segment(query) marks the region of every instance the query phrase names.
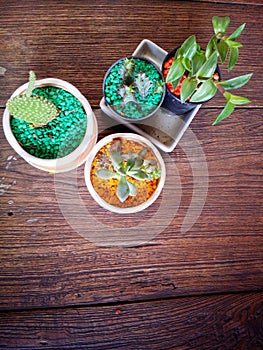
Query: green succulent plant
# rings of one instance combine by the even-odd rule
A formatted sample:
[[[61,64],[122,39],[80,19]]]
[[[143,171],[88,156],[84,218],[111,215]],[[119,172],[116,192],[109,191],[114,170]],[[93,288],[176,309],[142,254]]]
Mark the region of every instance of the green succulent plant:
[[[212,124],[215,124],[229,116],[233,111],[236,105],[246,104],[251,101],[245,97],[234,95],[227,91],[239,88],[245,85],[250,79],[253,73],[247,74],[223,81],[219,81],[214,78],[214,74],[218,63],[223,64],[228,61],[228,71],[232,70],[236,63],[238,58],[239,48],[243,45],[236,40],[240,35],[245,27],[245,23],[238,27],[233,33],[228,36],[225,34],[230,22],[230,17],[222,17],[214,16],[212,19],[214,34],[209,41],[204,52],[197,43],[195,35],[189,36],[176,52],[174,57],[174,61],[170,69],[166,78],[166,83],[172,83],[174,89],[185,74],[187,76],[182,82],[180,93],[180,100],[183,102],[188,101],[198,103],[211,98],[215,95],[218,89],[223,94],[226,100],[226,104],[224,108]]]
[[[154,81],[148,76],[147,76],[145,72],[140,72],[135,74],[134,70],[135,66],[135,62],[133,58],[125,58],[120,68],[119,72],[123,83],[118,92],[123,99],[123,103],[126,104],[129,102],[137,103],[136,95],[136,91],[137,91],[141,99],[145,100],[150,92],[152,87],[154,87],[154,93],[162,93],[164,88],[162,82],[158,81],[154,83]]]
[[[138,154],[130,152],[129,154],[123,154],[119,151],[114,149],[110,151],[110,163],[107,167],[99,169],[96,173],[97,176],[103,179],[111,179],[111,178],[119,180],[116,191],[117,196],[122,203],[130,196],[136,196],[137,190],[135,184],[128,179],[130,177],[142,181],[157,179],[160,177],[161,173],[156,160],[152,159],[144,159],[148,149],[144,147]]]
[[[21,119],[29,123],[33,124],[34,127],[40,127],[45,125],[54,119],[58,116],[59,112],[55,105],[45,98],[40,96],[32,95],[36,78],[35,72],[31,71],[29,73],[29,83],[25,95],[19,95],[8,100],[7,103],[7,108],[10,114],[11,115],[19,119]]]

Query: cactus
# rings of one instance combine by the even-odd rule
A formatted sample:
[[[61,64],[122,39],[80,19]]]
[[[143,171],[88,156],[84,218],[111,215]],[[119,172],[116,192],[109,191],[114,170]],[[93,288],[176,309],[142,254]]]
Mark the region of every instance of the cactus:
[[[33,90],[36,77],[34,72],[30,70],[29,75],[29,82],[27,90],[25,95],[19,95],[15,97],[8,100],[7,104],[7,108],[10,114],[11,115],[19,119],[21,119],[29,123],[33,124],[34,127],[40,127],[45,125],[57,117],[60,111],[55,107],[55,105],[45,98],[38,96],[31,95]]]

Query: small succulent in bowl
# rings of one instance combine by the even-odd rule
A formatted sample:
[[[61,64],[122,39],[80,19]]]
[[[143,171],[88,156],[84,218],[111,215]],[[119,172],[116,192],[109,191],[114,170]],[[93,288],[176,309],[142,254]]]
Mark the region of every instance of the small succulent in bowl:
[[[165,182],[166,174],[166,170],[164,160],[156,147],[147,139],[140,135],[132,133],[115,133],[102,138],[94,147],[88,158],[85,167],[85,181],[90,194],[97,203],[107,210],[120,214],[137,213],[147,208],[155,202],[161,193]]]
[[[214,34],[208,42],[205,50],[202,50],[196,40],[195,34],[186,39],[180,47],[172,52],[172,55],[168,54],[165,59],[163,65],[163,71],[167,86],[170,92],[180,98],[181,103],[203,103],[214,97],[217,91],[220,91],[226,99],[226,105],[222,111],[215,120],[213,124],[215,124],[227,117],[232,113],[236,105],[245,104],[251,102],[247,98],[230,93],[229,91],[243,86],[250,80],[252,73],[243,75],[223,81],[219,79],[219,74],[215,72],[219,64],[227,63],[228,72],[232,70],[238,59],[239,49],[243,45],[236,40],[245,28],[245,23],[241,25],[230,35],[225,35],[230,22],[230,18],[214,16],[212,19]]]
[[[120,118],[127,120],[140,120],[151,116],[160,106],[164,97],[164,83],[162,75],[158,68],[151,62],[145,58],[132,56],[133,57],[127,57],[119,60],[112,65],[104,77],[103,92],[107,104]]]
[[[33,125],[35,127],[39,127],[43,126],[47,124],[58,116],[60,112],[52,102],[45,98],[41,96],[34,95],[32,94],[36,80],[36,76],[34,72],[30,70],[29,75],[29,82],[28,87],[24,95],[19,95],[12,98],[7,101],[7,108],[10,114]]]
[[[158,179],[161,174],[156,159],[143,159],[148,151],[148,150],[145,146],[139,153],[135,153],[131,152],[128,154],[122,154],[119,150],[111,149],[110,154],[111,165],[107,167],[99,169],[96,173],[97,176],[103,179],[118,179],[119,181],[116,190],[116,194],[120,201],[123,202],[130,196],[136,196],[137,190],[135,184],[129,180],[129,177],[141,181]]]

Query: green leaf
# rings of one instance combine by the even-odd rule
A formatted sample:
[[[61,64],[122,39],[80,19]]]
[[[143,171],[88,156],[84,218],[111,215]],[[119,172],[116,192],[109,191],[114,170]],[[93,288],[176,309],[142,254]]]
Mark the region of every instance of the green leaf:
[[[213,79],[209,79],[203,83],[192,96],[190,100],[190,102],[202,102],[206,100],[210,99],[216,94],[217,90],[216,86],[215,85],[212,80]]]
[[[184,74],[185,70],[185,68],[180,59],[178,59],[174,61],[169,70],[166,80],[166,82],[172,82],[180,78]]]
[[[227,101],[229,101],[235,105],[239,105],[246,104],[251,102],[248,98],[236,95],[234,95],[228,92],[224,92],[224,97],[225,97]]]
[[[235,106],[232,102],[228,101],[225,106],[221,113],[218,116],[214,121],[212,124],[213,125],[217,124],[218,123],[222,120],[228,117],[233,111],[235,107]]]
[[[225,41],[221,40],[216,44],[218,45],[216,45],[220,58],[222,65],[225,61],[228,51],[229,48]]]
[[[191,71],[191,64],[190,60],[186,57],[185,56],[182,60],[182,64],[184,65],[185,70],[190,71]]]
[[[184,41],[180,48],[180,55],[187,59],[191,60],[191,59],[194,55],[196,52],[197,48],[196,39],[195,35],[192,35]]]
[[[173,89],[176,89],[177,85],[178,85],[181,78],[181,77],[177,79],[172,82],[172,85]]]
[[[243,46],[243,44],[239,42],[234,41],[227,39],[226,38],[225,43],[230,47],[234,47],[238,48]]]
[[[122,158],[120,153],[114,150],[112,150],[111,152],[110,150],[110,155],[112,163],[115,169],[119,169],[122,164]]]
[[[211,78],[214,73],[216,69],[217,63],[217,52],[214,52],[202,66],[198,71],[196,74],[198,78]]]
[[[108,179],[115,178],[119,178],[118,174],[114,173],[116,172],[111,171],[108,169],[99,169],[96,173],[96,175],[102,179]]]
[[[228,66],[228,71],[231,71],[235,65],[237,61],[238,57],[238,48],[234,47],[231,47],[230,50],[230,54]]]
[[[240,34],[241,34],[245,27],[246,23],[244,23],[234,31],[227,39],[232,40],[233,40],[237,39]]]
[[[197,73],[197,72],[205,62],[206,61],[206,57],[205,57],[204,53],[196,53],[192,59],[192,65],[191,74],[194,75]]]
[[[216,40],[215,42],[216,37],[214,35],[209,41],[206,48],[205,55],[207,59],[211,56],[211,55],[216,49]]]
[[[198,82],[196,79],[186,78],[183,82],[181,87],[180,96],[181,101],[184,102],[188,99],[187,98],[191,96],[195,90],[198,84]]]
[[[127,182],[129,189],[129,195],[132,196],[136,196],[137,192],[136,186],[134,184],[127,180]]]
[[[243,86],[249,81],[253,74],[254,73],[250,73],[250,74],[243,75],[238,77],[227,80],[222,82],[218,82],[218,84],[222,86],[225,90],[230,90],[239,88]]]
[[[179,59],[182,57],[181,52],[181,48],[178,48],[175,54],[174,59],[174,60]]]
[[[215,34],[224,33],[226,30],[230,22],[230,18],[228,17],[223,17],[213,16],[212,19],[213,26]]]
[[[123,202],[128,198],[130,191],[126,178],[127,177],[122,176],[117,186],[116,192],[117,196],[121,202]]]

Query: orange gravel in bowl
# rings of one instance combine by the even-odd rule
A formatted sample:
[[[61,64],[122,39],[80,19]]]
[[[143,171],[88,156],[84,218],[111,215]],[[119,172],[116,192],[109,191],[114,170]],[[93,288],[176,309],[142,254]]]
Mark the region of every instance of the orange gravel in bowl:
[[[110,151],[121,147],[121,154],[138,153],[147,147],[139,142],[123,138],[116,138],[101,148],[94,157],[91,168],[90,178],[94,189],[101,198],[108,203],[114,206],[122,208],[134,207],[143,203],[151,197],[157,188],[160,178],[151,180],[139,180],[127,175],[127,180],[135,185],[136,189],[136,196],[130,196],[123,202],[120,201],[116,193],[117,186],[120,180],[117,178],[103,179],[96,175],[99,170],[107,167],[110,171],[114,170],[110,155]],[[148,148],[147,152],[144,157],[145,160],[154,160],[158,162],[153,152]]]

